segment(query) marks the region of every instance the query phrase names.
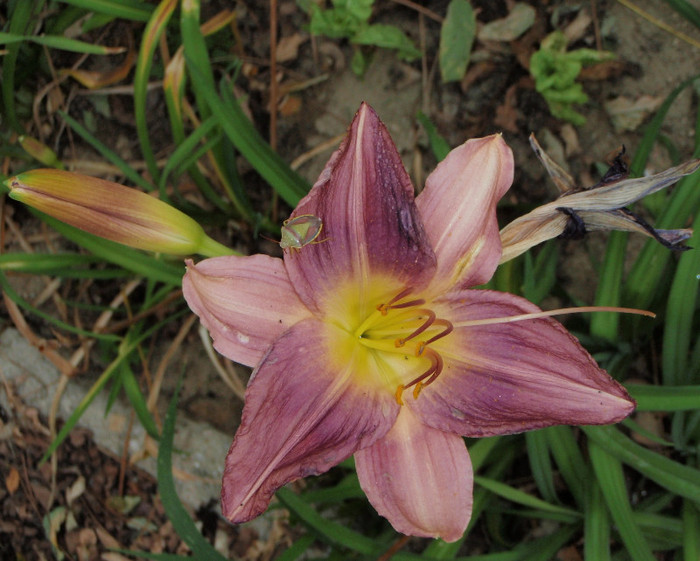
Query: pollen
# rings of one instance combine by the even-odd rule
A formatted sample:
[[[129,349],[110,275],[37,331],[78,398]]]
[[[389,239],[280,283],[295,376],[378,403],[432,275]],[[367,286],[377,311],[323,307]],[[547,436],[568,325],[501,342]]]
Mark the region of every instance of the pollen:
[[[425,298],[411,298],[412,288],[406,288],[388,301],[382,302],[375,307],[375,311],[369,314],[355,331],[355,336],[362,345],[378,353],[401,354],[407,359],[406,370],[396,373],[396,378],[401,381],[396,387],[395,398],[398,405],[404,405],[403,392],[407,389],[412,388],[413,399],[417,399],[422,390],[437,379],[443,368],[443,360],[440,354],[431,347],[432,343],[450,334],[453,330],[453,323],[438,317],[435,312],[427,307]],[[428,366],[421,366],[426,360],[430,361]],[[416,371],[421,373],[417,375],[410,373]]]

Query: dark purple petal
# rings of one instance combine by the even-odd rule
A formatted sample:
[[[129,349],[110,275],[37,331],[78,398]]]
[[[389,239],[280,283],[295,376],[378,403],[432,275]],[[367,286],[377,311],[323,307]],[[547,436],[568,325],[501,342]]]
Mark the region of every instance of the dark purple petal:
[[[537,307],[523,299],[506,293],[478,290],[469,290],[447,295],[434,305],[434,310],[454,323],[454,333],[432,345],[444,358],[444,370],[435,382],[424,389],[417,400],[408,399],[406,404],[426,423],[436,428],[472,437],[513,433],[558,424],[584,425],[613,423],[621,420],[631,413],[635,405],[624,388],[599,367],[591,356],[561,324],[550,318],[468,327],[460,323],[491,317],[503,317],[540,311]]]
[[[242,422],[227,456],[222,489],[222,509],[224,516],[235,523],[247,521],[263,513],[276,489],[295,479],[324,472],[359,449],[370,445],[388,431],[394,422],[399,408],[391,392],[387,392],[385,387],[368,383],[366,377],[358,376],[358,366],[352,359],[340,366],[325,341],[341,335],[333,332],[338,329],[315,319],[307,319],[295,325],[277,340],[254,373],[247,390]]]
[[[363,104],[352,122],[346,139],[328,163],[312,190],[299,204],[291,216],[312,215],[322,218],[323,228],[315,243],[285,253],[285,263],[291,280],[300,297],[311,309],[322,309],[325,294],[336,290],[340,284],[352,283],[359,300],[363,299],[368,283],[378,277],[393,279],[398,291],[407,285],[420,289],[431,278],[435,265],[435,258],[420,220],[414,201],[414,189],[385,126],[367,104]]]

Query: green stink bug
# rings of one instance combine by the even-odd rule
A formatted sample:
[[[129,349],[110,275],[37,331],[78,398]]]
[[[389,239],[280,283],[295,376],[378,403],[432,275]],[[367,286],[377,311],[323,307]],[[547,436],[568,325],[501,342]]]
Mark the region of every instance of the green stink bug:
[[[301,250],[304,246],[314,243],[320,243],[325,240],[314,241],[320,234],[323,226],[323,222],[319,217],[312,215],[302,215],[285,220],[281,228],[281,239],[279,243],[284,252],[289,249]]]

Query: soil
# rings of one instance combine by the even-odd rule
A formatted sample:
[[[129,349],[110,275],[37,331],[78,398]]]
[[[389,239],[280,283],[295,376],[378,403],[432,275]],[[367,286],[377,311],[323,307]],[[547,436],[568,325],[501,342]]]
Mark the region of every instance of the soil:
[[[547,151],[570,170],[580,185],[593,185],[600,175],[595,165],[623,144],[633,153],[641,137],[641,125],[629,131],[615,131],[605,103],[622,95],[634,102],[644,95],[661,100],[700,69],[700,51],[646,21],[618,2],[528,2],[537,8],[537,23],[524,37],[513,43],[476,44],[469,73],[461,83],[441,84],[433,68],[438,47],[440,24],[397,2],[378,0],[373,21],[398,25],[417,41],[423,35],[427,64],[400,62],[391,51],[377,51],[363,79],[348,69],[352,48],[345,41],[312,40],[302,30],[307,18],[292,0],[279,0],[279,43],[298,41],[298,51],[279,65],[281,86],[319,78],[318,82],[280,97],[276,132],[278,152],[289,162],[344,133],[361,101],[369,101],[388,127],[419,190],[434,163],[424,131],[415,123],[418,109],[428,115],[452,147],[470,138],[501,130],[516,156],[516,183],[505,201],[504,215],[553,198],[557,194],[528,146],[527,136],[534,131]],[[60,559],[57,549],[69,559],[120,559],[114,548],[176,553],[187,551],[164,516],[151,475],[102,450],[86,429],[76,429],[59,451],[58,470],[52,475],[51,464],[37,465],[49,442],[47,420],[27,403],[0,413],[0,470],[5,482],[0,488],[0,559]],[[591,100],[579,109],[588,121],[578,129],[552,117],[522,63],[555,22],[561,27],[570,26],[582,12],[595,8],[597,25],[592,20],[572,46],[595,48],[598,40],[618,58],[605,75],[590,73],[583,85]],[[210,365],[194,329],[177,351],[171,364],[187,366],[180,405],[184,415],[207,422],[232,436],[239,421],[242,403]],[[263,136],[269,136],[269,13],[254,2],[237,2],[237,23],[245,53],[240,86],[248,98],[247,108]],[[128,95],[89,96],[72,82],[61,82],[62,99],[72,99],[68,112],[80,120],[93,119],[101,139],[129,162],[140,158]],[[590,304],[596,287],[590,281],[606,237],[596,234],[582,244],[562,243],[563,264],[559,275],[573,295]],[[199,513],[207,537],[222,544],[221,550],[242,559],[270,559],[276,552],[249,527],[232,528],[216,519],[216,506],[209,505]],[[697,95],[687,88],[674,103],[662,129],[684,159],[692,153]],[[26,125],[57,149],[62,158],[75,160],[84,172],[99,175],[87,165],[100,159],[75,137],[69,142],[54,113],[41,114],[39,123]],[[255,238],[245,224],[232,224],[218,234],[222,241],[246,252],[280,252],[276,244]],[[686,35],[699,39],[700,32],[660,1],[638,0],[635,5]],[[150,95],[153,142],[166,154],[170,137],[161,98],[156,91]],[[270,213],[268,190],[258,175],[245,169],[243,177],[262,213]],[[481,24],[506,15],[509,1],[473,0]],[[331,144],[297,168],[311,183],[315,180],[335,145]],[[73,285],[88,292],[93,302],[109,303],[121,287]],[[42,279],[13,279],[22,296],[33,300],[47,285]],[[648,172],[658,171],[673,163],[668,150],[658,146],[649,161]],[[30,328],[60,346],[76,343],[58,336],[49,326],[32,319]],[[24,236],[47,234],[15,206],[12,218],[23,222]],[[160,400],[161,411],[176,386],[176,376],[165,376]],[[447,0],[421,3],[436,14],[445,15]],[[79,378],[88,383],[101,371],[93,365]],[[55,550],[43,522],[55,520]],[[125,35],[117,21],[109,29],[112,38]],[[154,363],[169,347],[165,344],[152,350]],[[17,250],[19,242],[11,237],[6,250]],[[127,512],[123,503],[131,498],[137,505]],[[249,372],[241,368],[236,374],[244,383]],[[288,210],[282,206],[272,212],[283,217]],[[287,531],[276,521],[277,537]],[[206,8],[215,14],[216,1]]]

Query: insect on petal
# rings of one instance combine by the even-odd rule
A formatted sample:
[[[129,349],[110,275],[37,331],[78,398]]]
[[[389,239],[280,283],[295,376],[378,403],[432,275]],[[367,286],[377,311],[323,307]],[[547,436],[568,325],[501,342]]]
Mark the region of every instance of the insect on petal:
[[[281,236],[280,247],[284,250],[291,248],[299,250],[308,244],[313,243],[320,234],[323,226],[323,222],[319,217],[312,215],[301,215],[290,219],[285,220],[281,229]]]

